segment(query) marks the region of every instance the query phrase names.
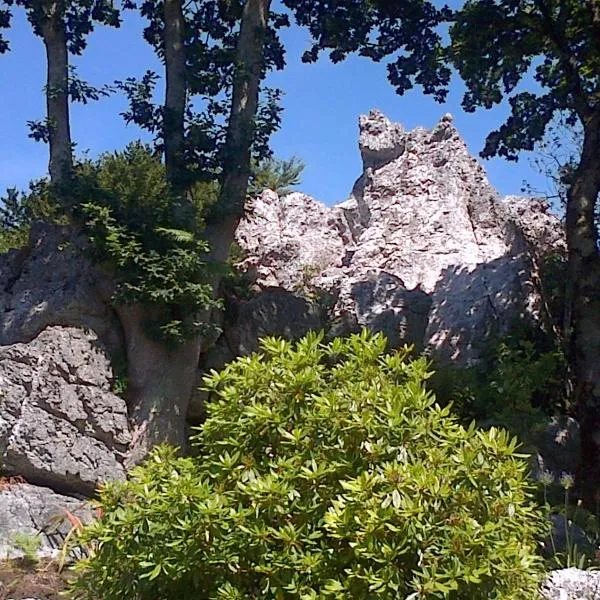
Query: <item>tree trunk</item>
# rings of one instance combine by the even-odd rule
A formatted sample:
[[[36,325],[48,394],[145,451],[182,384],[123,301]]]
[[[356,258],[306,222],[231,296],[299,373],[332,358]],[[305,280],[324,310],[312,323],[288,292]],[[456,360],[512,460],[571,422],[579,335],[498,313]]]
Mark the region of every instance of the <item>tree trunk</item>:
[[[128,361],[128,400],[135,438],[130,455],[130,465],[140,461],[156,443],[164,441],[184,448],[186,439],[186,415],[195,380],[202,343],[201,337],[197,336],[178,348],[170,350],[148,339],[143,330],[143,323],[151,315],[148,309],[138,306],[124,306],[117,309],[125,331]],[[221,220],[210,225],[207,236],[211,245],[211,261],[223,261],[227,258],[238,220],[243,210],[250,173],[250,147],[252,143],[260,82],[262,74],[264,40],[271,0],[248,0],[244,8],[237,50],[237,70],[234,82],[226,146],[226,155],[220,205],[224,209]],[[220,282],[216,278],[212,282],[216,291]]]
[[[600,482],[600,258],[598,250],[598,235],[595,222],[595,211],[600,188],[600,109],[584,122],[584,140],[581,158],[567,197],[566,226],[568,253],[568,295],[570,322],[565,323],[569,357],[575,379],[573,405],[581,426],[581,464],[577,479],[579,488],[586,501],[595,503],[594,496]]]
[[[238,43],[231,109],[228,126],[224,159],[224,172],[218,206],[218,222],[208,224],[206,238],[211,247],[211,260],[221,262],[227,259],[236,228],[244,209],[250,174],[250,149],[252,144],[264,58],[263,51],[271,0],[247,0],[244,8]]]
[[[41,25],[41,29],[47,57],[47,80],[46,87],[47,119],[49,131],[49,170],[51,182],[57,185],[61,185],[69,178],[73,166],[69,111],[68,84],[68,55],[65,26],[62,16],[55,4],[52,11]]]
[[[152,316],[150,310],[140,305],[117,306],[117,313],[124,330],[128,363],[128,377],[127,400],[133,439],[127,462],[128,468],[140,462],[152,447],[159,443],[166,442],[185,450],[186,444],[186,418],[189,402],[195,382],[201,343],[199,335],[179,346],[169,349],[164,345],[149,338],[144,330],[144,321]]]
[[[187,90],[186,77],[185,24],[182,4],[182,0],[164,0],[164,48],[166,79],[165,112],[164,117],[164,145],[166,173],[168,180],[176,191],[182,191],[185,184],[184,123]]]

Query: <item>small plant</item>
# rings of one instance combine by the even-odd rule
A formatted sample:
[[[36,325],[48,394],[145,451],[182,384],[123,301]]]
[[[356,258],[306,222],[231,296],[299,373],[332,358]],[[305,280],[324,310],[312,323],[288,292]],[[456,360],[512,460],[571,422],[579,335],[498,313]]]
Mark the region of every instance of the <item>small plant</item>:
[[[598,548],[600,540],[600,531],[598,519],[587,511],[581,508],[581,500],[574,507],[570,500],[570,491],[575,483],[572,475],[564,473],[560,476],[558,484],[563,491],[563,503],[559,506],[551,505],[548,491],[555,482],[554,476],[546,471],[539,475],[538,480],[542,491],[547,519],[555,523],[549,534],[550,549],[550,555],[548,559],[548,569],[561,569],[575,567],[581,569],[587,569],[597,567],[598,563]],[[576,527],[580,530],[579,537],[584,536],[583,545],[578,544],[574,531]],[[560,545],[556,538],[559,533],[564,541]],[[561,527],[561,531],[556,530]]]
[[[33,222],[40,220],[55,223],[65,223],[66,219],[59,209],[53,198],[46,180],[38,180],[31,182],[28,193],[21,193],[13,188],[8,189],[5,196],[0,199],[0,255],[10,250],[23,247],[28,243],[30,227]]]
[[[38,562],[38,550],[40,549],[42,542],[40,534],[30,534],[22,532],[16,532],[10,536],[10,543],[14,548],[23,553],[24,559],[30,564],[35,566]]]
[[[305,168],[304,162],[296,156],[288,160],[283,160],[271,158],[254,165],[249,188],[250,195],[256,195],[261,193],[267,189],[274,191],[281,197],[290,193],[292,189],[300,184],[302,174]]]
[[[430,375],[426,359],[410,360],[410,348],[387,355],[385,337],[364,333],[324,344],[322,335],[310,334],[295,344],[279,339],[263,339],[260,353],[239,359],[204,381],[211,396],[206,421],[195,438],[198,456],[179,459],[170,447],[157,447],[146,463],[133,470],[129,481],[107,485],[99,494],[103,517],[82,532],[81,543],[94,545],[90,557],[78,564],[77,593],[84,598],[154,600],[158,598],[197,599],[376,599],[518,600],[535,597],[542,565],[535,549],[547,526],[532,497],[532,487],[526,479],[527,465],[516,452],[516,442],[503,430],[460,426],[447,407],[441,408],[424,385]]]

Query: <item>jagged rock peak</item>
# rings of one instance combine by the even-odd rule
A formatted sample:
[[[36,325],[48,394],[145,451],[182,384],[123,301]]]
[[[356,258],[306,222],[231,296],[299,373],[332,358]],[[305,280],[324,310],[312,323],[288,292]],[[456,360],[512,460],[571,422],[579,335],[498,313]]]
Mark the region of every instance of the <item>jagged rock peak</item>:
[[[541,321],[547,320],[536,273],[537,255],[560,249],[564,236],[560,223],[539,200],[508,198],[503,202],[488,181],[484,169],[472,155],[454,126],[451,115],[444,115],[433,129],[417,128],[408,132],[377,110],[361,117],[359,144],[365,166],[347,201],[330,208],[299,192],[283,198],[268,190],[255,200],[237,232],[237,241],[247,255],[240,265],[260,288],[281,288],[292,294],[318,291],[330,306],[328,321],[343,324],[338,332],[365,326],[384,331],[395,345],[407,340],[444,358],[468,362],[478,357],[474,344],[494,332],[503,331],[515,317],[523,313]]]
[[[426,130],[420,127],[407,132],[401,124],[393,122],[379,110],[375,109],[359,117],[359,147],[363,162],[363,171],[379,168],[401,157],[406,151],[413,152],[418,151],[420,146],[440,143],[450,139],[454,140],[461,150],[466,151],[466,145],[453,125],[453,117],[450,113],[446,113],[432,130]]]

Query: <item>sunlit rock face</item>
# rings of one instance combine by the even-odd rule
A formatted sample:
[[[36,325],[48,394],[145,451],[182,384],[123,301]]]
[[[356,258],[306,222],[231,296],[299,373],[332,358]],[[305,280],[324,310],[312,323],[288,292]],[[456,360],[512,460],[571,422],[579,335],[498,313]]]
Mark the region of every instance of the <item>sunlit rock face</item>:
[[[445,115],[432,130],[420,128],[408,132],[376,110],[360,118],[359,146],[364,166],[348,200],[331,208],[299,192],[281,198],[269,190],[251,202],[247,216],[239,226],[236,240],[246,254],[240,265],[259,288],[277,288],[318,299],[328,310],[324,322],[333,334],[343,334],[365,326],[385,332],[395,346],[408,341],[440,358],[465,363],[477,359],[479,345],[491,333],[505,330],[518,315],[528,315],[543,324],[547,319],[539,283],[538,262],[543,253],[564,251],[562,227],[542,200],[511,197],[502,200],[490,185],[484,171],[454,127],[451,115]]]
[[[47,486],[58,492],[92,494],[97,485],[105,481],[125,477],[123,462],[126,450],[131,439],[125,401],[110,391],[112,369],[102,344],[92,331],[55,326],[47,328],[31,342],[0,346],[0,463],[2,471],[24,477],[28,482]]]

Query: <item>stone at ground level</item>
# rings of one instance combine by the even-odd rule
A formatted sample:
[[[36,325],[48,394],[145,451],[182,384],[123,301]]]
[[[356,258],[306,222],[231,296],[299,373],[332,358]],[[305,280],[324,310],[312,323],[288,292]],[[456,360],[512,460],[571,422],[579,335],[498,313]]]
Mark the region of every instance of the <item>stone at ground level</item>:
[[[0,483],[0,558],[6,559],[23,557],[23,553],[14,542],[16,536],[40,536],[40,545],[37,553],[39,558],[53,556],[61,549],[65,538],[73,526],[72,522],[75,518],[84,521],[91,519],[92,512],[88,504],[83,500],[58,494],[47,488],[34,486],[26,483],[6,483]]]
[[[547,600],[600,600],[600,572],[596,571],[586,571],[574,568],[569,568],[555,571],[550,574],[542,589],[542,597]]]

